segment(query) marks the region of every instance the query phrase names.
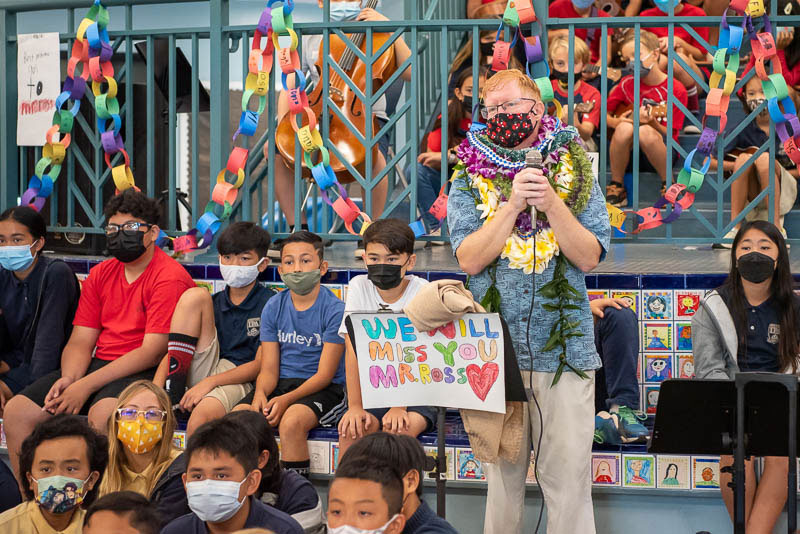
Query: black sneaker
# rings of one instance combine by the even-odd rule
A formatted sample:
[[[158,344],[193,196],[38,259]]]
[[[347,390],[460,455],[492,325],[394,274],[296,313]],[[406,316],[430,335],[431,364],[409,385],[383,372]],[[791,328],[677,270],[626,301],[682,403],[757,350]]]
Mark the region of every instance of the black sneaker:
[[[285,239],[277,239],[272,242],[269,247],[267,255],[270,260],[280,261],[280,250],[283,243]]]

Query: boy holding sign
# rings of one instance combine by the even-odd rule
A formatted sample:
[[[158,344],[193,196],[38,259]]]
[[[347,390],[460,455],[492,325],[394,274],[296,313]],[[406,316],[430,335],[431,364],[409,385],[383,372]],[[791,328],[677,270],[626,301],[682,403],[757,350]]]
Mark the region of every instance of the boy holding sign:
[[[381,219],[371,224],[364,234],[365,252],[363,258],[369,274],[356,276],[350,281],[345,309],[345,319],[351,312],[401,312],[427,281],[416,276],[407,274],[415,265],[414,234],[407,224],[397,219]],[[433,428],[435,413],[433,409],[424,406],[400,407],[364,410],[362,400],[358,366],[354,349],[343,319],[338,334],[345,339],[346,350],[347,391],[349,408],[339,424],[340,444],[342,453],[357,439],[382,429],[389,432],[401,433],[414,437]]]
[[[282,443],[281,461],[284,467],[307,477],[310,469],[310,457],[307,442],[308,432],[319,424],[333,424],[345,409],[344,394],[345,377],[342,356],[344,350],[343,341],[337,332],[344,310],[344,303],[334,295],[330,289],[321,286],[321,278],[327,271],[328,264],[323,259],[323,240],[309,231],[301,230],[288,236],[281,244],[281,262],[277,269],[289,290],[280,292],[264,306],[261,318],[261,367],[254,391],[244,398],[236,409],[250,409],[263,413],[270,425],[278,427]]]

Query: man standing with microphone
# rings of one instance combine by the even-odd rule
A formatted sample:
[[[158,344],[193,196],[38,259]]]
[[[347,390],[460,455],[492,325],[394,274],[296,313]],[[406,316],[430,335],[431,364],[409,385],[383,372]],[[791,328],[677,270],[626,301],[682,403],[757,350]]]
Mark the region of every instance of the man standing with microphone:
[[[594,371],[601,366],[594,344],[593,323],[583,276],[603,259],[610,240],[610,227],[604,199],[576,131],[547,114],[536,83],[517,70],[500,71],[486,82],[481,112],[487,128],[471,132],[455,152],[461,159],[448,202],[448,222],[454,253],[462,269],[470,275],[469,290],[491,310],[501,313],[507,322],[526,388],[533,390],[530,401],[524,406],[521,450],[515,458],[493,457],[486,470],[489,485],[484,534],[522,533],[522,511],[531,445],[537,455],[537,475],[547,507],[547,534],[595,533],[591,493],[590,461],[594,427]],[[536,149],[543,158],[530,157],[526,166],[526,155]]]

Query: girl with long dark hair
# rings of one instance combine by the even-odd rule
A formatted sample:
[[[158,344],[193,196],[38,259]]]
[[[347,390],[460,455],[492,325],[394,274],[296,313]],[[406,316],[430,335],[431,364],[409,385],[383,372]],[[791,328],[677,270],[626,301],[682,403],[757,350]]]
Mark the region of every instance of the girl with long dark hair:
[[[70,267],[62,261],[44,257],[42,253],[45,244],[46,226],[44,219],[35,209],[25,206],[11,208],[0,214],[0,417],[7,400],[37,379],[59,368],[62,349],[69,337],[79,295],[79,284]]]
[[[729,379],[739,372],[765,371],[797,374],[800,363],[798,356],[800,328],[800,298],[793,292],[793,281],[785,240],[777,227],[769,222],[757,220],[743,223],[733,242],[729,275],[724,284],[706,296],[692,320],[692,333],[696,377],[703,379]],[[746,462],[746,532],[771,532],[784,506],[789,463],[785,457],[765,457],[763,472],[756,486],[752,459]],[[733,491],[728,485],[732,475],[722,472],[720,483],[723,499],[732,517],[733,511]],[[733,456],[721,456],[721,467],[733,465]]]

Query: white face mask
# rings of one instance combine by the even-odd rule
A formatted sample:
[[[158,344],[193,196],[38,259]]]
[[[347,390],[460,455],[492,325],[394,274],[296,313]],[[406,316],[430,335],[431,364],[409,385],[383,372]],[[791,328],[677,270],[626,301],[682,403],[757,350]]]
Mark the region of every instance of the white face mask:
[[[344,525],[333,528],[328,525],[328,534],[383,534],[388,527],[400,514],[395,514],[389,521],[380,528],[371,530],[367,529],[362,529],[348,525]]]
[[[236,288],[244,287],[255,281],[259,274],[259,266],[267,258],[262,258],[257,264],[246,266],[220,264],[221,275],[228,286]]]
[[[247,476],[242,482],[222,481],[209,479],[186,483],[186,491],[189,508],[203,521],[215,523],[225,521],[231,518],[242,506],[245,500],[239,501],[239,492],[241,485],[247,480]]]

